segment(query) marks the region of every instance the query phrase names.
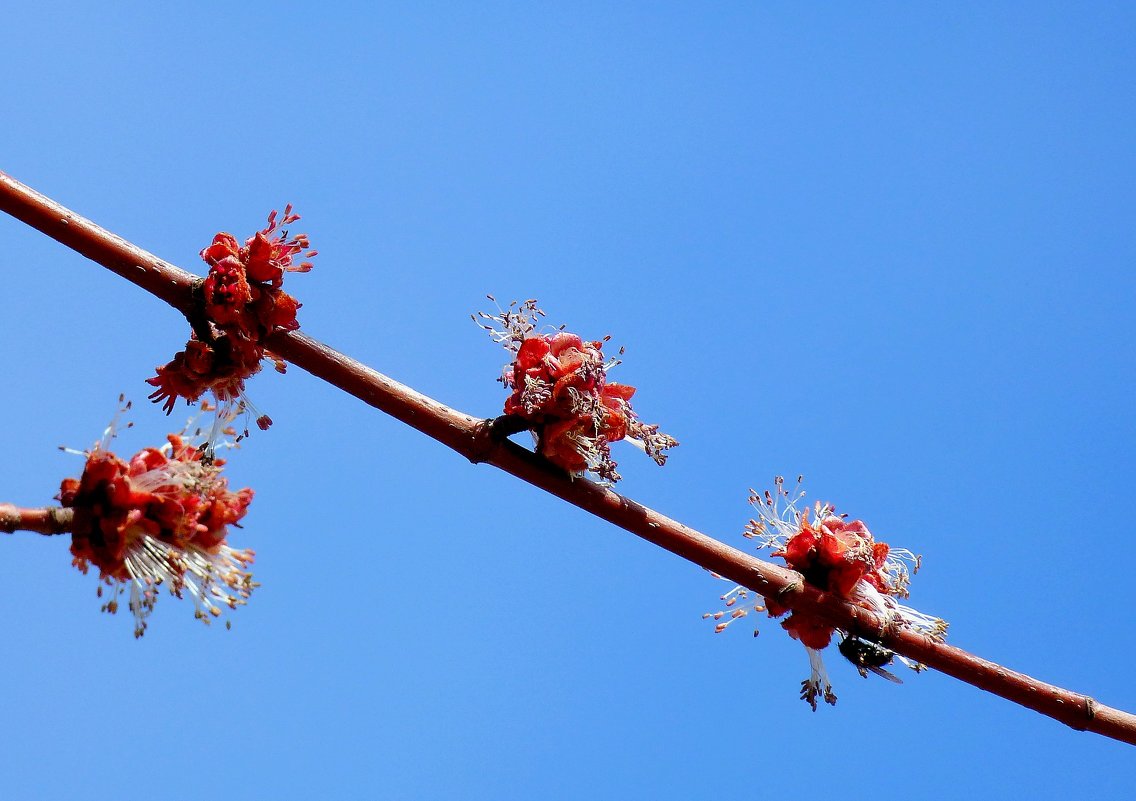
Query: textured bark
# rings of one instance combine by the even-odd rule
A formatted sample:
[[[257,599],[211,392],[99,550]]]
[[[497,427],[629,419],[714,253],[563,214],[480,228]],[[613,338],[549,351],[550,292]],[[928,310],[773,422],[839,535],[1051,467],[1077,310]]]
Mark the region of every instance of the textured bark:
[[[29,531],[45,535],[55,535],[70,532],[73,516],[72,510],[60,507],[24,508],[5,503],[0,503],[0,533],[13,533],[19,530]]]

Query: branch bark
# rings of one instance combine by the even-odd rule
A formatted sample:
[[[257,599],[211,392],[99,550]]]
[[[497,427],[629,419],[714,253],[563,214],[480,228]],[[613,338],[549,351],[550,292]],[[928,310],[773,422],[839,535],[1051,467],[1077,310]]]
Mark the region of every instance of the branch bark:
[[[1136,745],[1136,715],[1100,704],[1090,697],[1052,685],[907,629],[895,629],[869,611],[805,584],[799,574],[755,558],[590,481],[571,477],[535,454],[503,438],[490,421],[474,417],[448,407],[299,332],[277,332],[268,337],[269,350],[447,446],[476,463],[488,463],[671,552],[791,608],[810,612],[853,634],[875,642],[948,675],[1077,728]],[[0,172],[0,209],[157,296],[188,317],[193,314],[192,287],[195,276],[114,235]]]
[[[56,535],[70,532],[73,519],[73,510],[61,507],[25,508],[6,503],[0,503],[0,533],[13,533],[19,530],[29,531],[45,535]]]

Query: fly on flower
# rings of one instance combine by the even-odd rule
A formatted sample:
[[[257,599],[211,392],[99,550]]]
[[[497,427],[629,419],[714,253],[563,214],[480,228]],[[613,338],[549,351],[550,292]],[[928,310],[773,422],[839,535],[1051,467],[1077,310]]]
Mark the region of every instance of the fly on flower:
[[[222,607],[232,609],[245,604],[257,585],[248,569],[254,558],[253,550],[236,550],[227,543],[228,525],[239,526],[254,495],[250,488],[232,492],[221,472],[225,460],[205,457],[203,429],[168,435],[164,446],[145,448],[126,461],[109,450],[116,433],[117,416],[101,438],[88,452],[81,477],[64,479],[58,498],[63,506],[73,511],[71,552],[74,566],[85,574],[93,565],[99,572],[99,597],[107,587],[110,595],[102,607],[104,612],[117,613],[120,597],[129,592],[128,607],[134,617],[136,638],[143,635],[162,586],[179,599],[188,593],[194,602],[196,617],[206,623],[222,614]]]
[[[474,321],[514,355],[499,379],[511,393],[504,405],[504,414],[525,422],[534,434],[537,452],[575,477],[590,471],[606,484],[620,480],[616,462],[611,458],[610,443],[625,439],[640,448],[660,466],[666,462],[668,450],[679,443],[656,426],[642,423],[630,404],[636,388],[608,381],[608,371],[621,361],[604,355],[603,348],[608,339],[589,341],[561,329],[538,330],[539,321],[545,316],[534,299],[514,304],[495,315],[479,312]]]
[[[843,635],[837,650],[845,659],[855,666],[862,677],[867,678],[869,672],[873,673],[894,683],[903,684],[902,680],[885,669],[895,658],[895,653],[875,643],[870,642],[851,635]]]
[[[805,582],[821,590],[835,594],[870,611],[890,625],[911,629],[940,641],[945,637],[948,623],[901,604],[897,599],[907,598],[911,577],[920,567],[920,558],[910,551],[892,547],[876,540],[863,521],[836,514],[832,505],[816,502],[810,507],[804,504],[800,477],[792,493],[784,487],[784,478],[776,477],[774,492],[751,492],[750,501],[759,515],[747,525],[744,535],[785,560],[787,565],[801,574]],[[872,672],[898,682],[884,667],[896,659],[915,671],[924,667],[885,648],[852,635],[807,612],[792,610],[772,598],[762,599],[745,587],[737,586],[721,596],[726,608],[703,616],[717,621],[717,633],[752,612],[766,611],[770,617],[788,616],[780,625],[807,649],[811,667],[810,678],[802,682],[801,697],[816,710],[818,697],[833,705],[836,701],[821,655],[837,632],[841,637],[840,652],[865,677]]]

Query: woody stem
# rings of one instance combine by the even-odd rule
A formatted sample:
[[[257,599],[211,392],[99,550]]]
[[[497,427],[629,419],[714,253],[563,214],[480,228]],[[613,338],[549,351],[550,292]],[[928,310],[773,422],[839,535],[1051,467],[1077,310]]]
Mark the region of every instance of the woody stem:
[[[0,533],[13,533],[20,530],[33,532],[45,535],[55,535],[70,532],[73,518],[73,510],[60,507],[26,508],[0,502]]]
[[[539,456],[505,439],[500,425],[464,414],[397,382],[302,333],[277,331],[265,340],[269,350],[447,446],[476,463],[486,462],[671,552],[793,609],[816,615],[835,626],[965,682],[1053,718],[1079,730],[1090,731],[1136,745],[1136,716],[1098,703],[1090,697],[1054,686],[909,630],[892,628],[869,611],[804,583],[797,573],[754,558],[597,484],[571,477]],[[155,295],[186,315],[193,312],[192,287],[195,277],[105,230],[0,172],[0,208]]]

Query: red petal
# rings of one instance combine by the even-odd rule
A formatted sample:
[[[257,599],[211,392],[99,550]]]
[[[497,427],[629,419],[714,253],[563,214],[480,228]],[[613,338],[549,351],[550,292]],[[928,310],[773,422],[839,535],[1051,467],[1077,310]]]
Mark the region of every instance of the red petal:
[[[616,383],[607,383],[604,387],[602,393],[605,396],[612,396],[621,399],[628,402],[636,392],[636,388],[632,386]]]
[[[579,336],[571,333],[562,331],[552,336],[550,344],[551,355],[558,356],[564,351],[571,348],[583,351],[583,342]]]
[[[236,239],[230,234],[222,232],[215,235],[212,244],[200,252],[201,258],[211,265],[229,256],[238,256],[240,247]]]
[[[542,337],[531,337],[524,340],[517,354],[516,363],[522,370],[528,370],[540,364],[550,350],[548,342]]]
[[[821,650],[829,645],[834,631],[834,627],[817,618],[813,617],[801,612],[794,612],[789,618],[782,622],[782,626],[793,638],[798,640],[804,645],[815,650]]]

